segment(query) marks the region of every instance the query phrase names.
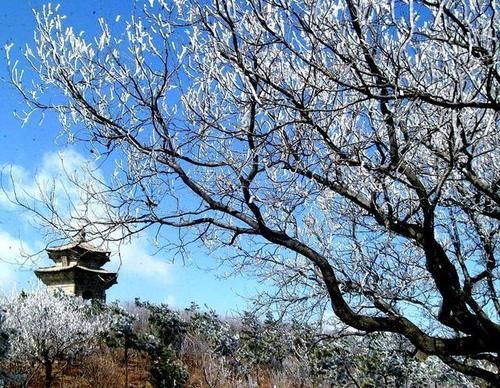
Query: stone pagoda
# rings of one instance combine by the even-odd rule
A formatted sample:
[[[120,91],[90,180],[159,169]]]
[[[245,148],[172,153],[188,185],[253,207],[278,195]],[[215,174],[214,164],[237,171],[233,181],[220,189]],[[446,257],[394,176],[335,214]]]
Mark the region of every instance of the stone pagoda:
[[[117,273],[111,272],[102,268],[105,263],[109,262],[109,258],[110,252],[99,249],[82,240],[60,246],[47,248],[48,256],[56,263],[52,266],[35,269],[35,273],[38,278],[51,289],[60,289],[67,294],[79,296],[85,299],[96,299],[104,302],[106,298],[105,292],[108,288],[117,283]]]

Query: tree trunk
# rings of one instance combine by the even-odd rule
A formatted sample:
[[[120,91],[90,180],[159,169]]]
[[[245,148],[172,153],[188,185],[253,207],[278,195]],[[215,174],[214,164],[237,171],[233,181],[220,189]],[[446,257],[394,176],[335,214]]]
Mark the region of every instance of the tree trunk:
[[[53,378],[52,377],[52,361],[46,359],[44,363],[45,371],[45,382],[44,386],[45,388],[49,388],[51,387]]]
[[[125,372],[125,387],[128,388],[129,384],[128,365],[129,364],[128,347],[127,335],[126,333],[125,338],[124,354]]]

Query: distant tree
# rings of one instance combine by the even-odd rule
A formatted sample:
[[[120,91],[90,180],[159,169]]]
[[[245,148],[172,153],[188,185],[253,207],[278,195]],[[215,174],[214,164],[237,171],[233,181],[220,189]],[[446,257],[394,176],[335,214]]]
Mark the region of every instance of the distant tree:
[[[341,385],[348,386],[354,383],[364,387],[392,386],[397,387],[432,386],[475,387],[479,386],[470,379],[452,370],[433,356],[423,360],[416,359],[411,351],[412,347],[404,337],[388,333],[360,337],[353,336],[334,341],[325,338],[313,344],[306,355],[312,376],[320,376],[319,380],[330,380],[335,385]]]
[[[112,348],[123,348],[124,353],[125,375],[125,386],[128,387],[129,381],[129,351],[131,350],[148,351],[148,341],[144,334],[139,331],[136,325],[137,317],[122,307],[116,304],[112,304],[106,307],[110,320],[108,329],[104,336],[105,341],[108,346]]]
[[[75,232],[84,226],[92,236],[111,237],[119,230],[129,235],[149,227],[190,228],[191,238],[232,257],[235,264],[274,282],[277,291],[262,303],[277,302],[302,315],[318,316],[329,306],[342,322],[364,332],[382,331],[402,334],[423,353],[435,355],[455,369],[500,385],[499,264],[500,175],[499,100],[499,17],[495,0],[418,0],[408,1],[340,0],[158,1],[145,2],[142,15],[134,14],[121,32],[115,33],[121,24],[110,24],[99,18],[102,34],[92,39],[65,25],[63,15],[49,5],[36,12],[35,44],[24,51],[30,70],[10,61],[13,82],[27,102],[26,120],[36,112],[56,114],[70,141],[87,141],[98,159],[110,158],[116,170],[105,183],[97,173],[95,182],[74,181],[83,190],[82,203],[72,208],[71,220],[67,223],[49,192],[42,205],[24,202],[48,223]]]
[[[100,335],[107,329],[107,318],[94,310],[90,305],[84,303],[83,300],[60,293],[54,294],[45,287],[39,287],[30,292],[5,298],[0,303],[5,310],[5,326],[12,331],[10,338],[10,349],[8,355],[9,360],[22,369],[27,366],[32,373],[43,366],[45,379],[44,386],[49,388],[53,381],[53,366],[56,361],[70,361],[94,351]]]
[[[225,356],[234,360],[235,353],[240,345],[238,336],[228,323],[221,319],[214,310],[204,311],[200,310],[199,306],[192,302],[190,307],[185,310],[187,315],[186,321],[187,325],[187,332],[192,336],[194,336],[201,340],[202,344],[214,352],[216,357]]]
[[[249,365],[244,365],[239,354],[240,345],[239,334],[228,322],[220,318],[214,310],[202,311],[197,304],[193,303],[186,309],[183,316],[186,321],[187,333],[182,349],[182,357],[190,362],[190,367],[195,366],[202,376],[205,383],[209,387],[229,385],[241,386],[244,382]]]
[[[282,369],[283,362],[291,353],[291,337],[285,327],[273,319],[272,315],[268,313],[265,320],[261,321],[254,313],[247,312],[242,315],[240,332],[241,354],[248,364],[259,367],[265,367],[278,370]]]
[[[177,312],[173,311],[165,304],[156,305],[146,302],[136,301],[138,306],[146,308],[149,313],[149,341],[148,354],[150,358],[150,381],[155,388],[185,387],[189,377],[187,369],[180,359],[181,348],[186,334],[186,324]]]
[[[354,333],[322,332],[316,327],[296,322],[281,322],[268,313],[264,321],[253,313],[248,312],[243,315],[240,321],[230,325],[211,311],[202,312],[195,305],[188,309],[189,314],[183,319],[186,325],[187,333],[183,346],[185,357],[191,361],[199,360],[197,368],[203,372],[204,378],[209,386],[219,386],[221,381],[225,381],[229,385],[244,385],[253,382],[271,381],[278,386],[292,382],[294,386],[337,387],[357,386],[370,387],[387,386],[404,387],[440,385],[458,387],[480,386],[471,379],[445,365],[436,357],[429,357],[424,360],[414,357],[414,347],[402,336],[389,333],[358,335]]]
[[[4,312],[0,306],[0,387],[3,387],[4,384],[6,379],[6,374],[1,368],[1,362],[5,359],[8,349],[8,335],[5,329],[4,324],[5,317],[4,316]]]

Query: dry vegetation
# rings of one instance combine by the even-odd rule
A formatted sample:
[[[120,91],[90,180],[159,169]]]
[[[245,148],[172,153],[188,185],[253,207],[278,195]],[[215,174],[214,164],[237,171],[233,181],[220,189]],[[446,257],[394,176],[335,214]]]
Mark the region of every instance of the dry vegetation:
[[[401,337],[376,334],[372,335],[339,337],[336,333],[321,332],[317,328],[294,322],[280,322],[268,314],[265,318],[247,312],[238,319],[221,319],[212,311],[202,311],[195,305],[181,312],[173,311],[164,305],[137,302],[126,306],[88,306],[93,318],[107,323],[105,330],[98,332],[97,338],[79,347],[87,349],[67,353],[61,352],[53,358],[52,375],[48,381],[43,362],[30,353],[39,351],[41,346],[56,340],[49,335],[58,331],[46,326],[43,344],[29,351],[20,348],[31,342],[31,338],[19,339],[27,332],[20,326],[9,332],[10,349],[0,367],[10,375],[6,387],[64,387],[68,388],[157,387],[213,388],[246,387],[280,388],[319,387],[380,387],[450,386],[461,387],[477,386],[473,381],[453,371],[432,357],[422,362],[417,360],[411,345]],[[51,301],[46,305],[55,310],[58,304],[76,303],[74,299],[39,292],[16,299],[17,303],[29,304],[30,298],[38,297],[37,301],[41,304],[40,294]],[[42,318],[32,313],[34,321],[42,323]],[[46,321],[42,324],[49,327],[52,321]],[[6,309],[7,323],[11,321]]]
[[[105,388],[120,387],[141,388],[154,387],[149,381],[149,358],[143,352],[131,351],[127,369],[123,360],[123,351],[113,350],[103,345],[100,352],[70,365],[64,364],[57,364],[53,386],[69,388]],[[256,371],[255,375],[248,379],[232,375],[225,370],[223,360],[208,360],[201,358],[186,357],[184,362],[189,372],[189,378],[188,387],[197,388],[209,388],[213,387],[224,388],[250,386],[256,386],[264,388],[309,387],[302,382],[297,382],[293,376],[287,376],[282,373],[264,369]],[[26,388],[42,387],[44,383],[43,371],[39,369],[30,382],[25,385]],[[19,387],[21,384],[9,383],[5,387]],[[10,371],[15,372],[16,368],[11,366]],[[125,380],[128,372],[128,386]]]
[[[126,370],[128,369],[129,387],[152,387],[148,382],[149,377],[148,366],[148,359],[146,355],[135,351],[131,351],[128,367],[126,369],[123,359],[123,351],[110,348],[106,346],[102,346],[99,352],[83,359],[72,363],[57,363],[55,366],[53,387],[78,388],[86,388],[90,387],[97,388],[126,387]],[[43,370],[39,368],[35,373],[31,380],[26,384],[26,387],[42,387],[44,384],[44,377]],[[14,373],[19,370],[19,365],[10,365],[9,371]],[[8,387],[17,387],[21,385],[14,382],[6,385]]]

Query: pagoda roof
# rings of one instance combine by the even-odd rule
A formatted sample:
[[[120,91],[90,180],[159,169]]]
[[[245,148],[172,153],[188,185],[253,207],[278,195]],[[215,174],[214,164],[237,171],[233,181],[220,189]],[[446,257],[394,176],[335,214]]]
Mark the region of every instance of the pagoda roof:
[[[69,250],[73,250],[79,248],[86,251],[98,253],[108,254],[111,252],[96,247],[90,243],[85,241],[75,241],[59,246],[46,248],[47,253],[48,252],[61,252]]]
[[[90,268],[80,265],[76,263],[74,263],[67,266],[61,267],[54,266],[48,267],[42,267],[35,270],[35,272],[46,273],[51,273],[68,271],[74,269],[79,269],[88,272],[100,274],[109,274],[116,275],[116,273],[103,269],[96,269]]]
[[[95,277],[96,280],[100,280],[105,288],[108,288],[113,285],[117,283],[117,273],[108,271],[103,269],[96,269],[90,268],[76,264],[73,264],[68,266],[62,267],[52,266],[54,267],[45,267],[39,268],[34,271],[37,277],[41,279],[45,284],[49,284],[54,283],[54,278],[57,284],[57,275],[63,273],[76,275],[75,272],[86,274],[89,276]]]

